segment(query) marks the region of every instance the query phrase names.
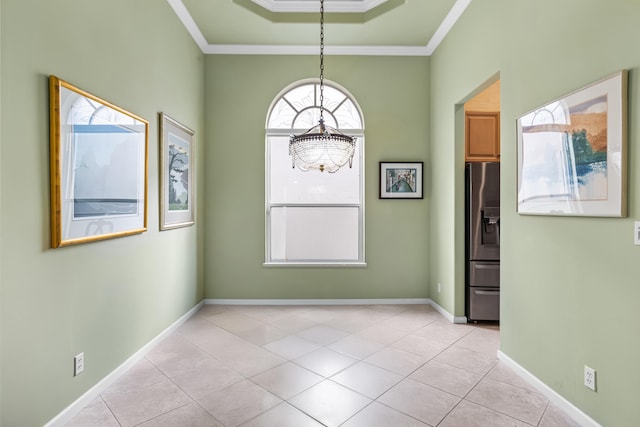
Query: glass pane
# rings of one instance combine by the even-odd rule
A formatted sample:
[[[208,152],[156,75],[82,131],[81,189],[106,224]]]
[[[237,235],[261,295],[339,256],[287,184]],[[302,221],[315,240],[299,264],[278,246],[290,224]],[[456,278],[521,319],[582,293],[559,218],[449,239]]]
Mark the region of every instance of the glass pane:
[[[291,128],[298,129],[302,129],[306,130],[311,128],[319,123],[320,112],[319,108],[312,107],[303,110],[294,120],[291,124]]]
[[[359,207],[333,207],[323,208],[301,207],[280,207],[271,209],[270,221],[271,229],[271,261],[359,261],[358,243],[359,239]]]
[[[296,117],[294,122],[291,127],[297,129],[301,129],[306,130],[318,125],[320,116],[320,107],[312,107],[306,109],[302,111],[300,115]],[[334,128],[338,128],[335,119],[330,112],[325,110],[324,115],[324,121],[326,125]]]
[[[295,117],[296,112],[287,102],[282,99],[280,99],[274,106],[269,117],[268,128],[273,129],[291,129],[291,124]]]
[[[288,102],[292,104],[297,111],[300,111],[306,107],[316,105],[317,103],[315,95],[315,85],[311,84],[297,87],[288,92],[284,97]]]
[[[332,87],[324,85],[324,106],[327,110],[332,111],[336,110],[340,103],[344,101],[346,97],[342,92]]]
[[[345,166],[336,173],[331,174],[326,172],[311,171],[305,172],[292,167],[292,161],[289,152],[289,138],[281,136],[270,136],[267,141],[269,145],[270,183],[270,194],[269,201],[274,204],[287,203],[360,203],[360,162],[359,155],[363,138],[358,139],[352,168]]]
[[[338,123],[339,123],[339,128],[350,129],[362,129],[363,126],[359,112],[355,106],[350,100],[346,100],[335,112],[334,114]]]

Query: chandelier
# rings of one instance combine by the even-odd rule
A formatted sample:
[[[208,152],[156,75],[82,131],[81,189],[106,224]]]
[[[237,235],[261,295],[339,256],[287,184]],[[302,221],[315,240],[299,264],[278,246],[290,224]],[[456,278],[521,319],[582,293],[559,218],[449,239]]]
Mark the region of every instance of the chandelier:
[[[324,123],[324,98],[323,94],[324,86],[324,0],[320,0],[320,84],[319,88],[320,112],[319,124],[299,135],[291,135],[289,145],[289,153],[292,158],[292,167],[297,167],[303,171],[314,169],[331,173],[335,172],[348,163],[351,169],[355,150],[356,138],[346,135]]]

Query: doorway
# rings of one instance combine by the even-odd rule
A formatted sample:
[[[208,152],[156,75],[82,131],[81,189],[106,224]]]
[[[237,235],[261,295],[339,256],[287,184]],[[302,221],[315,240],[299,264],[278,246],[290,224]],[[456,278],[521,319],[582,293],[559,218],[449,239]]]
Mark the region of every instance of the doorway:
[[[464,103],[465,159],[465,299],[465,316],[469,322],[499,322],[500,316],[500,138],[500,81],[498,79]]]

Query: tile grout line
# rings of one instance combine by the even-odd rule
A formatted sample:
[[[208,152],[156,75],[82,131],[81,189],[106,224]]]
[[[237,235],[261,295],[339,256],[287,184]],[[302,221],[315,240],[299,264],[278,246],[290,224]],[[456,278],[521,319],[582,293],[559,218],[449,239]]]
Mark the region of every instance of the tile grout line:
[[[113,418],[118,424],[121,427],[123,427],[122,423],[120,421],[116,416],[112,409],[111,408],[101,395],[99,395],[99,396],[101,400],[109,411]]]
[[[544,418],[544,417],[548,410],[551,404],[551,401],[548,399],[547,403],[544,410],[541,415],[538,421],[535,426],[538,427],[540,426],[540,424]]]
[[[222,311],[202,316],[202,320],[246,343],[281,359],[282,362],[251,375],[243,373],[228,366],[213,354],[201,347],[202,343],[193,340],[193,336],[175,330],[175,334],[184,338],[192,346],[243,378],[232,385],[245,380],[281,400],[271,408],[266,409],[248,420],[243,420],[241,426],[284,403],[320,423],[321,422],[300,408],[291,404],[290,400],[323,382],[327,381],[345,388],[369,400],[365,406],[359,409],[339,424],[344,424],[367,409],[375,402],[413,419],[423,422],[411,415],[383,403],[378,400],[405,380],[411,380],[460,399],[440,420],[437,425],[441,424],[469,395],[495,368],[499,361],[495,361],[468,392],[461,398],[448,391],[417,380],[410,377],[449,349],[453,348],[463,339],[473,333],[471,329],[448,344],[434,339],[421,336],[417,332],[439,321],[435,319],[416,328],[400,329],[385,325],[384,322],[414,311],[407,308],[398,311],[380,312],[379,318],[365,327],[358,327],[359,316],[349,317],[348,310],[337,312],[335,316],[321,321],[315,320],[323,316],[308,317],[300,316],[298,312],[278,315],[274,318],[262,313],[258,316],[252,316],[237,307],[230,307],[229,311]],[[282,330],[286,335],[281,339],[294,336],[307,341],[319,347],[295,358],[290,358],[271,351],[266,346],[278,340],[268,340],[259,344],[243,336],[245,332],[250,332],[253,327],[235,332],[227,329],[210,318],[223,313],[234,312],[260,323],[255,328],[267,326]],[[320,381],[307,387],[286,399],[282,398],[254,381],[253,378],[279,366],[289,363],[321,377]],[[374,398],[365,395],[332,379],[358,364],[365,364],[398,376],[399,380]],[[326,376],[296,363],[295,360],[321,348],[353,359],[353,363],[348,364],[338,371]],[[393,349],[426,359],[406,374],[391,370],[384,366],[379,366],[365,360],[384,349]],[[383,345],[370,354],[354,357],[346,352],[330,348],[330,346],[351,337]],[[409,336],[419,337],[446,345],[428,358],[422,354],[394,346],[400,341]],[[311,341],[297,334],[318,326],[323,326],[341,331],[346,334],[340,338],[322,343]],[[190,401],[170,410],[142,422],[146,422],[188,405],[194,402],[219,422],[219,419],[205,408],[184,389],[171,378],[155,363],[145,357],[147,361],[175,386],[188,397]],[[384,327],[395,331],[402,336],[389,342],[381,342],[359,334],[365,330],[373,327]],[[290,316],[296,316],[315,325],[290,333],[273,323]],[[332,325],[340,321],[342,312],[347,314],[342,320],[349,323],[350,329],[341,329]],[[437,362],[475,374],[478,373],[441,361]],[[509,415],[478,404],[485,409],[502,414],[512,419],[518,419]],[[118,423],[122,425],[102,396],[102,400]],[[549,400],[537,423],[540,423],[549,406]],[[487,354],[462,346],[457,347],[480,354]],[[302,313],[310,313],[314,309],[310,307]],[[511,386],[519,387],[509,383],[504,383]]]
[[[484,408],[490,411],[498,413],[512,419],[526,424],[530,426],[535,427],[539,424],[541,418],[539,419],[537,424],[533,425],[526,421],[509,414],[503,412],[499,410],[491,408],[475,401],[471,400],[467,400],[468,396],[483,380],[487,379],[491,381],[495,381],[510,386],[522,389],[522,390],[531,391],[503,381],[488,377],[498,364],[500,360],[496,360],[496,361],[491,368],[469,391],[465,396],[463,400],[466,400],[469,402]],[[549,400],[545,398],[547,401],[545,408],[549,405]]]
[[[442,423],[461,403],[465,401],[470,402],[476,404],[478,404],[472,401],[467,401],[467,398],[472,391],[479,385],[482,380],[486,378],[496,365],[497,363],[497,359],[492,367],[483,375],[481,377],[467,392],[459,401],[459,402],[450,409],[447,413],[438,423],[436,427]],[[485,408],[491,410],[491,408]],[[478,405],[483,407],[483,405]]]
[[[356,390],[351,389],[351,388],[336,382],[332,378],[359,363],[368,363],[364,360],[371,355],[369,355],[364,358],[354,358],[355,362],[334,373],[329,377],[322,375],[323,380],[319,382],[330,381],[342,387],[344,387],[371,401],[368,402],[368,403],[346,419],[340,423],[341,426],[370,406],[375,402],[385,405],[377,400],[388,391],[386,390],[377,397],[372,399]],[[349,335],[327,343],[319,347],[327,350],[334,351],[347,357],[352,357],[351,355],[338,351],[334,350],[328,346],[330,346],[341,340],[352,336],[356,336],[358,332],[351,332]],[[285,402],[323,425],[324,425],[321,421],[316,419],[302,409],[292,404],[289,400],[301,394],[320,383],[318,383],[309,387],[286,400]],[[307,368],[296,363],[294,359],[290,359],[287,361],[316,374],[319,374]],[[408,379],[408,375],[401,379],[389,389],[389,390],[404,380]],[[376,351],[391,347],[392,343],[390,343],[385,345]],[[397,374],[397,373],[381,367],[376,367],[391,373]],[[371,327],[379,325],[382,320],[381,320],[370,326]],[[322,321],[321,325],[325,325],[327,323]],[[394,317],[393,315],[384,320]],[[292,335],[298,336],[296,332]],[[401,338],[393,342],[394,343],[401,339]],[[330,319],[327,321],[331,321],[335,319]],[[392,409],[397,411],[397,409],[391,408]],[[376,366],[374,365],[368,364],[371,366]],[[427,364],[427,361],[423,362]],[[300,337],[302,339],[306,338]]]
[[[388,407],[393,410],[400,412],[410,417],[416,419],[410,415],[400,411],[398,409],[389,407],[383,403],[378,401],[378,399],[396,386],[403,381],[409,379],[413,381],[417,381],[409,377],[412,375],[418,370],[425,366],[428,363],[432,361],[439,355],[451,348],[458,342],[471,333],[473,332],[470,329],[468,332],[462,335],[450,344],[441,343],[447,345],[443,349],[436,353],[421,364],[413,370],[407,374],[399,381],[380,395],[373,399],[360,393],[359,392],[348,387],[346,388],[370,400],[368,404],[355,413],[351,415],[348,419],[342,422],[341,425],[348,421],[369,406],[375,402],[383,405]],[[348,369],[356,364],[361,363],[367,363],[365,361],[366,357],[364,358],[353,358],[357,361],[345,367],[341,370],[333,374],[329,377],[322,375],[323,381],[327,381],[327,380],[344,387],[343,385],[335,382],[331,378]],[[411,335],[418,336],[420,335],[414,335],[415,332],[429,326],[437,320],[434,320],[418,328],[407,331],[408,330],[397,330],[400,332],[404,333],[405,337]],[[347,337],[357,335],[358,332],[351,332],[346,336],[333,341],[328,342],[320,347],[332,351],[337,351],[330,348],[329,346]],[[462,397],[456,405],[449,411],[445,414],[438,424],[447,417],[452,410],[456,407],[465,399],[466,395]],[[392,348],[399,349],[392,346],[403,338],[398,338],[398,339],[386,345],[377,351],[387,348]],[[436,387],[430,386],[427,384],[423,384],[426,386],[432,387],[437,390],[447,393],[457,398],[460,396],[456,396],[445,390],[440,389]],[[296,365],[308,370],[308,369],[303,366],[299,365],[292,359],[287,359],[287,361],[296,364]],[[479,383],[491,370],[495,364],[495,362],[492,367],[482,377],[478,382]],[[384,320],[387,320],[397,316],[403,312],[399,313],[396,313],[396,315],[385,318]],[[326,322],[333,321],[333,318],[324,322],[320,322],[319,325],[326,325]],[[350,355],[338,351],[336,352],[345,356],[350,357]],[[375,324],[371,326],[379,325],[383,320],[378,320]],[[396,372],[390,371],[384,368],[378,367],[379,368],[389,372],[397,374]],[[421,354],[410,352],[412,354],[423,357],[423,355]],[[292,406],[306,414],[306,413],[299,408],[292,405]],[[239,336],[234,332],[228,331],[236,336]],[[297,336],[300,331],[291,335]],[[257,319],[263,322],[270,323],[261,319]],[[304,392],[302,391],[298,393],[297,392],[296,396]],[[312,386],[304,390],[306,391],[314,386]],[[264,348],[264,344],[259,347]],[[288,400],[283,400],[289,404]],[[468,395],[473,388],[466,394]],[[462,369],[455,366],[455,368]],[[299,337],[303,339],[305,337]],[[441,342],[436,340],[434,341]],[[268,349],[264,349],[268,351]],[[367,356],[368,357],[372,355]]]
[[[383,367],[379,367],[366,362],[365,359],[358,359],[358,362],[346,367],[342,370],[337,372],[330,377],[325,377],[325,380],[329,380],[350,390],[362,396],[371,400],[369,403],[345,420],[339,425],[342,425],[363,411],[368,407],[375,403],[382,405],[392,410],[403,414],[422,423],[422,421],[396,408],[387,405],[379,400],[379,399],[403,381],[408,380],[419,382],[410,378],[411,375],[431,361],[440,354],[448,349],[460,339],[470,333],[472,332],[470,330],[468,333],[462,336],[457,340],[450,344],[441,343],[447,346],[426,360],[409,373],[405,375],[395,384],[375,398],[372,399],[368,396],[364,395],[358,391],[331,380],[332,377],[342,372],[358,363],[366,363],[394,374],[398,374],[397,372],[391,371]],[[408,331],[398,329],[398,332],[404,333],[405,337],[410,335],[419,336],[412,333],[430,325],[435,322],[435,320],[416,329]],[[393,344],[399,342],[404,336],[386,345],[377,351],[388,348],[403,350],[393,346]],[[456,397],[458,397],[445,390],[442,390],[424,383],[423,385],[431,387]],[[414,355],[424,357],[422,354],[408,352]],[[398,314],[395,316],[391,316],[385,319],[387,320],[397,316]],[[381,320],[375,323],[379,325],[383,320]],[[325,348],[332,344],[328,343]],[[448,413],[442,418],[445,419]],[[354,333],[349,336],[357,335]]]

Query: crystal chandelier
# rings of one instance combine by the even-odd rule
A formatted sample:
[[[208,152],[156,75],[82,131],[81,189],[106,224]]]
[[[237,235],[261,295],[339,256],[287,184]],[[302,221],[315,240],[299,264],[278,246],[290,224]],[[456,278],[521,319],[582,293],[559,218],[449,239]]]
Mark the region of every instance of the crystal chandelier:
[[[320,113],[319,124],[299,135],[290,135],[289,153],[292,158],[292,166],[304,171],[316,169],[322,172],[326,170],[330,173],[334,173],[347,163],[351,168],[355,151],[356,138],[345,135],[336,129],[325,124],[323,115],[324,111],[323,101],[324,77],[324,0],[320,0],[320,85],[319,89],[320,101]]]

